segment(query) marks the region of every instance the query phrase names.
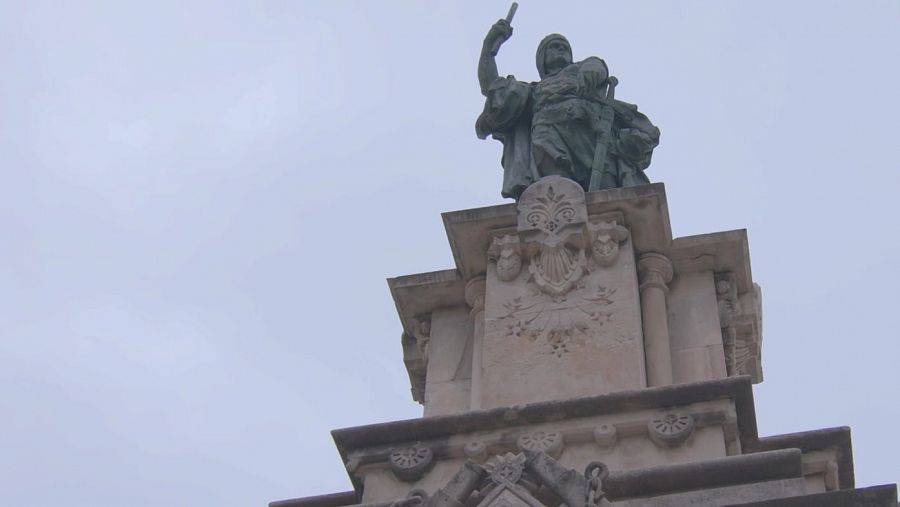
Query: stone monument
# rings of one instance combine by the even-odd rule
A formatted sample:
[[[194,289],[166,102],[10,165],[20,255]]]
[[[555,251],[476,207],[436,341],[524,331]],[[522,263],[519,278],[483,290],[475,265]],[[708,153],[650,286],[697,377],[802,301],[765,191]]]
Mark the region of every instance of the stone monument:
[[[479,65],[479,77],[487,102],[476,127],[480,136],[492,135],[503,142],[504,194],[517,202],[443,214],[455,265],[452,269],[388,279],[403,330],[401,343],[413,399],[425,406],[423,418],[334,430],[332,434],[354,490],[270,503],[270,507],[455,507],[848,506],[897,506],[896,485],[855,489],[850,429],[842,427],[761,438],[757,432],[752,385],[763,381],[761,290],[752,280],[746,231],[738,230],[672,238],[664,186],[643,176],[660,133],[635,107],[613,98],[614,81],[600,58],[573,62],[567,41],[557,34],[545,38],[538,50],[539,83],[525,83],[498,76],[493,56],[510,33],[513,10],[487,34]]]

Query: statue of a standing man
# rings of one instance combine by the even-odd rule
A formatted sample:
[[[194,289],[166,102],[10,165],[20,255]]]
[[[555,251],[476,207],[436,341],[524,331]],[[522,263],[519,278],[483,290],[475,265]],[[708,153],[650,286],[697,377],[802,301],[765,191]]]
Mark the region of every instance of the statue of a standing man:
[[[518,82],[513,76],[499,77],[495,59],[496,49],[513,34],[508,20],[501,19],[491,27],[485,39],[478,66],[478,78],[486,104],[476,123],[477,136],[483,139],[490,135],[504,143],[502,163],[504,170],[502,196],[517,199],[526,187],[544,176],[559,175],[576,181],[587,191],[650,183],[643,171],[649,166],[653,149],[659,144],[659,130],[633,105],[614,99],[613,92],[617,80],[610,76],[605,62],[595,56],[573,63],[571,45],[563,35],[551,34],[542,40],[536,52],[536,64],[541,80],[535,83]]]

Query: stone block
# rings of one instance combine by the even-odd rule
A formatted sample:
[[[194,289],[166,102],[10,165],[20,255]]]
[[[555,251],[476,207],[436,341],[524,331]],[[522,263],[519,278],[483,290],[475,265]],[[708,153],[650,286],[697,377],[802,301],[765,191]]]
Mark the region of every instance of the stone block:
[[[507,234],[497,235],[489,249],[491,261],[487,267],[480,391],[482,408],[576,397],[646,387],[640,308],[634,252],[620,214],[588,216],[583,191],[572,182],[563,178],[546,177],[525,191],[518,205],[518,237]]]

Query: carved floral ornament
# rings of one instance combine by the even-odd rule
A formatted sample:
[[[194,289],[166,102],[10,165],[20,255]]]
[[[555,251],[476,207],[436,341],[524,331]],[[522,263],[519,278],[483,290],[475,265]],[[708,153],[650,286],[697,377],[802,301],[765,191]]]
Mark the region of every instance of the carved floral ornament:
[[[523,451],[539,451],[544,452],[550,456],[555,458],[561,454],[563,447],[563,437],[560,432],[552,431],[536,431],[521,435],[517,440],[517,447]]]
[[[512,336],[521,337],[542,344],[547,352],[559,358],[586,344],[590,338],[590,329],[605,326],[612,322],[613,314],[611,307],[614,303],[617,289],[603,286],[595,286],[589,289],[585,288],[557,300],[547,302],[546,298],[522,296],[514,298],[503,305],[505,312],[499,319],[505,323],[507,332]],[[617,342],[628,339],[620,337],[610,337]]]
[[[526,260],[528,265],[529,281],[537,286],[539,290],[554,297],[559,297],[571,291],[589,271],[597,267],[612,267],[617,260],[620,244],[628,238],[628,230],[614,221],[589,222],[583,189],[571,180],[557,176],[550,176],[542,179],[525,190],[518,204],[518,236],[506,235],[494,237],[488,250],[488,256],[495,264],[497,276],[502,281],[509,282],[517,278]]]

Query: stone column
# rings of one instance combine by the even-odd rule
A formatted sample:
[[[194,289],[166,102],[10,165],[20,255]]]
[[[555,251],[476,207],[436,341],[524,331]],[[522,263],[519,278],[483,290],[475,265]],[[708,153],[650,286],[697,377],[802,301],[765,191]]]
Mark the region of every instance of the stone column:
[[[672,364],[666,298],[668,291],[668,284],[673,278],[673,268],[669,259],[658,253],[648,253],[641,256],[638,261],[638,268],[640,280],[640,292],[647,372],[647,386],[657,386],[673,384]]]
[[[465,296],[467,304],[471,307],[470,315],[473,325],[472,369],[470,391],[470,410],[477,410],[481,408],[481,392],[482,362],[485,320],[484,309],[486,282],[484,276],[477,276],[468,281],[465,288]]]

